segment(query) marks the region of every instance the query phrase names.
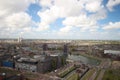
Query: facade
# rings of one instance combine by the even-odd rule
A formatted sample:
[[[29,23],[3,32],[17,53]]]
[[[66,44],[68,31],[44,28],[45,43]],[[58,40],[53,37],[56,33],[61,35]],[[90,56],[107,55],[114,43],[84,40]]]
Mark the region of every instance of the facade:
[[[41,56],[43,55],[40,56],[36,58],[23,58],[23,57],[19,59],[15,62],[15,68],[18,70],[23,70],[33,72],[38,72],[43,73],[47,71],[49,71],[51,64],[50,66],[50,62],[51,60],[47,58],[45,57],[47,56]]]
[[[32,72],[37,72],[37,66],[32,64],[22,63],[17,62],[15,65],[16,69],[19,70],[24,70]]]
[[[64,57],[65,58],[63,55],[59,54],[52,54],[54,55],[50,55],[51,59],[52,70],[53,69],[54,70],[58,68],[59,68],[64,65],[66,61],[65,61]]]
[[[3,54],[5,55],[1,55],[0,58],[0,66],[3,66],[3,62],[7,60],[11,59],[11,55],[7,54]]]
[[[68,47],[66,43],[64,46],[63,53],[66,58],[68,55]]]
[[[33,58],[27,57],[28,58],[22,57],[19,59],[15,61],[15,68],[18,70],[23,70],[32,72],[36,72],[43,73],[54,70],[62,66],[66,63],[66,59],[63,54],[61,54],[55,53],[57,54],[47,55],[48,54],[40,55],[35,55]]]
[[[42,73],[44,73],[52,70],[51,62],[51,58],[47,56],[45,56],[43,60],[39,61],[37,65],[37,72]]]
[[[3,67],[7,67],[14,68],[14,62],[12,61],[2,61],[2,65]]]

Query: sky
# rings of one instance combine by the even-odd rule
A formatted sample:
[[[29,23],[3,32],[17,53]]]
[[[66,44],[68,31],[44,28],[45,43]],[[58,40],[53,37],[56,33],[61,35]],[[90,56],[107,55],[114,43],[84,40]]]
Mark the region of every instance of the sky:
[[[0,0],[0,38],[17,38],[21,36],[24,39],[80,39],[84,40],[88,39],[88,40],[92,39],[103,40],[120,40],[120,0]]]

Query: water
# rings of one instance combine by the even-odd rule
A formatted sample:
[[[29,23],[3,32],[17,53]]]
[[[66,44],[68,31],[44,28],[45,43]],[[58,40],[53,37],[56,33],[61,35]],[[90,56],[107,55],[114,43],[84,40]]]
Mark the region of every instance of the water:
[[[68,59],[75,61],[80,61],[86,64],[93,65],[98,65],[99,63],[99,61],[95,59],[83,56],[79,55],[70,55],[69,54]]]

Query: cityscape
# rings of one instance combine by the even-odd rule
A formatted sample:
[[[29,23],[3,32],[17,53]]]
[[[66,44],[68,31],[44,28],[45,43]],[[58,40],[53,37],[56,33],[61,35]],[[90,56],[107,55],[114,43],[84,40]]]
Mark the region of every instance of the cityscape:
[[[120,78],[119,74],[120,72],[120,41],[99,40],[26,40],[22,39],[6,40],[5,39],[0,41],[0,68],[0,79],[3,80],[109,80],[119,80]]]
[[[13,0],[15,1],[7,0],[1,0],[0,3],[0,80],[120,80],[120,0]]]

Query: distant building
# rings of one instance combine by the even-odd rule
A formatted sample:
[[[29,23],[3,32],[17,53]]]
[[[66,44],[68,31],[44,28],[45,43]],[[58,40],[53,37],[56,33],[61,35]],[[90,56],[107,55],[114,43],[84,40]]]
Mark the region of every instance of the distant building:
[[[68,48],[67,44],[65,44],[63,50],[63,52],[66,58],[68,55]]]
[[[116,50],[104,50],[104,54],[111,54],[116,55],[120,55],[120,51]]]
[[[22,41],[22,37],[18,37],[18,43],[21,43]]]
[[[35,52],[28,47],[27,46],[29,45],[23,45],[19,47],[18,48],[17,50],[16,46],[8,45],[10,46],[6,45],[5,51],[2,53],[6,53],[5,54],[0,56],[0,65],[2,66],[14,68],[18,70],[22,70],[34,72],[44,73],[50,71],[54,70],[61,67],[62,66],[66,64],[66,60],[68,51],[68,46],[66,45],[62,46],[64,45],[61,45],[61,49],[64,49],[60,51],[60,49],[58,52],[58,50],[50,52],[48,49],[48,45],[47,44],[43,44],[41,47],[43,48],[43,52],[41,49],[41,52],[36,52],[35,50]]]
[[[43,51],[47,51],[48,47],[46,43],[44,44],[43,45]]]
[[[116,50],[104,50],[104,54],[101,56],[108,58],[115,60],[120,60],[120,51]]]

